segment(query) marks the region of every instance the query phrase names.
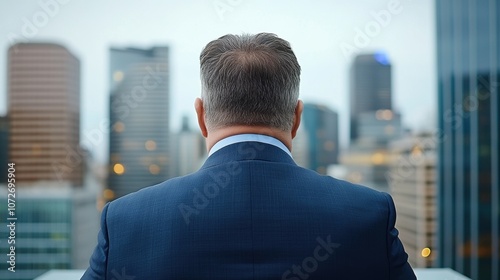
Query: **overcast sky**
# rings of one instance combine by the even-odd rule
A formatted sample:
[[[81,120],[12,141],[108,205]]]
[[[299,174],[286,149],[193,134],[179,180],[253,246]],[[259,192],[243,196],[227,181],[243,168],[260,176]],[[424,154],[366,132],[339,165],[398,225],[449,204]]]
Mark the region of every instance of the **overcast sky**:
[[[434,1],[428,0],[326,0],[320,1],[208,0],[91,1],[73,0],[7,1],[0,1],[0,114],[6,114],[6,72],[7,50],[14,39],[31,42],[56,42],[65,46],[81,60],[81,93],[82,139],[95,131],[108,116],[109,91],[108,64],[110,47],[134,47],[147,48],[157,45],[166,45],[170,46],[171,96],[171,128],[176,131],[180,126],[181,115],[188,114],[195,125],[193,106],[194,99],[200,95],[199,74],[199,53],[206,43],[227,33],[248,33],[269,32],[274,33],[290,42],[302,67],[301,84],[301,100],[324,104],[340,113],[341,141],[345,147],[348,138],[349,86],[349,68],[354,54],[378,51],[386,51],[393,67],[393,102],[395,109],[402,113],[404,124],[410,128],[420,130],[433,127],[436,103],[435,34]],[[102,141],[89,147],[101,162],[107,159],[107,134]]]

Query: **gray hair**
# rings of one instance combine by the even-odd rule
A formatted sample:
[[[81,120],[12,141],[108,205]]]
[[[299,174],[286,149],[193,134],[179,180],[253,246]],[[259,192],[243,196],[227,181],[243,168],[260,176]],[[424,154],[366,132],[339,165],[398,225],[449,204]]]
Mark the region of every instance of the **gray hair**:
[[[233,125],[268,126],[287,131],[291,130],[293,124],[295,108],[298,102],[300,78],[300,66],[288,42],[271,33],[260,33],[255,35],[244,34],[240,36],[228,34],[208,43],[201,53],[200,58],[200,64],[202,87],[202,98],[204,106],[206,123],[209,128],[218,128]]]

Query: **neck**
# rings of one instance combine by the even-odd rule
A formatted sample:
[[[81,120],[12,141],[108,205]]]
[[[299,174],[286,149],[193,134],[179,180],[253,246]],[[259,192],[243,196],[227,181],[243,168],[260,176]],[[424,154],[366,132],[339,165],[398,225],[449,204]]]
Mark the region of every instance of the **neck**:
[[[219,141],[230,136],[242,134],[258,134],[270,136],[275,138],[279,140],[291,151],[292,147],[292,139],[291,132],[288,132],[273,128],[260,126],[256,126],[234,125],[236,126],[224,127],[209,131],[206,140],[207,152]]]

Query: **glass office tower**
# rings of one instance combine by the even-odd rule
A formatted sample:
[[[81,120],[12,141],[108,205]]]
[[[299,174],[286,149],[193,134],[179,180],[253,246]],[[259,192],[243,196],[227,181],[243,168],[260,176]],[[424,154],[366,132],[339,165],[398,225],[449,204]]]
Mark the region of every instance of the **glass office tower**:
[[[168,47],[155,47],[150,49],[125,48],[125,49],[114,48],[110,49],[110,120],[111,124],[109,149],[110,157],[108,184],[109,190],[105,191],[106,199],[117,198],[145,187],[161,182],[170,176],[169,141],[169,112]]]
[[[499,208],[500,196],[499,176],[500,172],[499,161],[499,128],[500,122],[499,113],[500,103],[499,99],[500,33],[500,3],[495,0],[468,1],[464,0],[436,0],[438,82],[439,132],[439,171],[438,175],[439,215],[439,266],[450,267],[476,280],[500,280],[500,242]]]
[[[368,54],[363,54],[356,56],[351,67],[350,80],[350,137],[351,143],[359,137],[359,117],[360,113],[373,112],[380,110],[392,110],[391,75],[391,65],[387,55],[382,52]]]
[[[59,186],[50,182],[34,184],[32,188],[18,188],[16,194],[16,214],[15,243],[8,244],[7,237],[11,234],[6,222],[0,229],[0,236],[5,239],[0,242],[0,280],[31,280],[50,270],[57,269],[87,269],[89,259],[97,242],[96,238],[99,228],[99,214],[95,206],[96,193],[88,188],[72,188],[68,186]],[[9,260],[10,246],[15,246],[15,273],[8,270],[10,266]],[[0,183],[0,200],[7,202],[7,187],[5,183]],[[8,217],[8,209],[6,204],[0,208],[0,217]]]
[[[339,147],[338,118],[338,114],[334,111],[322,105],[305,103],[302,116],[302,124],[308,140],[307,155],[308,162],[304,167],[317,171],[321,174],[325,174],[329,165],[338,163]]]

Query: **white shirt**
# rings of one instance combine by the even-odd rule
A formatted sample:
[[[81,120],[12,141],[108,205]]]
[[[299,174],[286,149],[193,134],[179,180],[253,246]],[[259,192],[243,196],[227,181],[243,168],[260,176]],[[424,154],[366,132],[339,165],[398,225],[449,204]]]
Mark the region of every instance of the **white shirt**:
[[[282,142],[275,138],[270,136],[258,134],[239,134],[235,135],[219,140],[210,150],[208,156],[212,155],[214,153],[222,148],[232,144],[251,141],[254,142],[259,142],[272,145],[277,147],[284,151],[291,157],[293,157],[288,149]]]

